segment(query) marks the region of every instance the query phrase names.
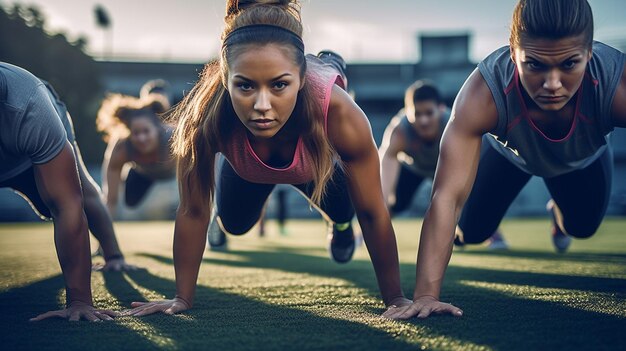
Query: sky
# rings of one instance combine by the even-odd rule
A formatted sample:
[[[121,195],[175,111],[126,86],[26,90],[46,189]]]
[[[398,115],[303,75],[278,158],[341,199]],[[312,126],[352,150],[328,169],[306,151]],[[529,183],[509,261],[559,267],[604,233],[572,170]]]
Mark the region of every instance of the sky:
[[[478,61],[499,47],[508,43],[510,18],[517,0],[302,0],[302,16],[305,29],[304,40],[308,52],[330,49],[341,53],[348,62],[415,62],[419,59],[418,34],[429,35],[471,33],[470,60]],[[12,1],[0,0],[0,5],[7,6],[16,2],[26,5],[37,5],[46,18],[46,29],[51,32],[63,32],[72,40],[82,36],[88,39],[87,51],[96,58],[105,58],[107,35],[112,43],[108,59],[125,60],[191,62],[203,62],[218,55],[226,0],[99,0],[44,0]],[[595,24],[595,38],[613,45],[626,45],[626,0],[588,0],[594,12]],[[97,4],[103,5],[112,19],[111,33],[107,34],[97,27],[93,10]]]

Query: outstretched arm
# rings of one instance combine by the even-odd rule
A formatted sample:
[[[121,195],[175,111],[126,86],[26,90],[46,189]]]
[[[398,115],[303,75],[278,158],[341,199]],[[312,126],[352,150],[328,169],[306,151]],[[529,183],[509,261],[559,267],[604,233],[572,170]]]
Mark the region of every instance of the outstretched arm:
[[[91,232],[97,239],[103,252],[106,264],[93,267],[97,270],[108,271],[134,270],[138,267],[126,263],[125,259],[118,244],[113,225],[111,216],[103,201],[103,196],[98,186],[89,173],[83,161],[80,150],[76,142],[73,144],[78,168],[79,176],[83,191],[84,203],[84,210],[87,217],[88,225]]]
[[[405,139],[403,133],[398,127],[400,119],[394,118],[385,131],[379,153],[381,160],[381,167],[380,167],[382,187],[383,197],[388,208],[395,203],[395,191],[397,184],[398,174],[401,166],[397,159],[398,155],[405,147]]]
[[[206,243],[206,233],[210,219],[211,207],[198,195],[198,191],[191,192],[194,196],[186,196],[190,184],[184,179],[179,179],[181,202],[177,213],[175,225],[173,254],[176,280],[176,295],[174,299],[150,302],[132,302],[133,309],[125,313],[129,315],[142,316],[160,312],[168,314],[174,314],[189,309],[193,306],[196,286],[199,270]],[[198,189],[196,186],[191,189]]]
[[[102,166],[103,178],[102,189],[107,207],[112,218],[114,218],[116,214],[116,208],[118,200],[119,187],[121,182],[121,175],[122,169],[125,163],[128,162],[124,140],[125,139],[118,139],[118,140],[110,142],[105,153]]]
[[[111,319],[110,315],[117,315],[111,311],[97,311],[92,306],[92,297],[90,283],[91,262],[89,248],[89,238],[87,228],[87,223],[83,209],[81,188],[78,176],[75,159],[69,141],[59,154],[47,163],[33,166],[38,191],[53,217],[55,242],[58,257],[66,285],[66,309],[57,311],[51,311],[33,318],[32,322],[52,317],[68,318],[74,322],[82,318],[92,321],[103,319]]]
[[[390,310],[384,314],[388,317],[404,319],[416,316],[423,318],[435,313],[450,313],[459,317],[463,311],[451,305],[439,302],[440,290],[453,247],[455,228],[465,202],[473,185],[479,161],[482,135],[496,126],[497,120],[497,111],[490,92],[480,73],[476,69],[461,89],[453,107],[451,119],[443,135],[437,169],[433,185],[431,204],[426,214],[422,228],[418,254],[413,305]]]
[[[376,274],[381,294],[386,305],[402,305],[410,302],[405,299],[400,286],[398,254],[395,236],[381,190],[380,167],[377,150],[373,140],[369,123],[365,115],[346,93],[336,86],[332,94],[328,122],[328,132],[329,138],[345,165],[350,194]]]
[[[622,75],[621,80],[617,88],[613,101],[612,108],[613,122],[616,127],[626,128],[626,68],[625,66]]]

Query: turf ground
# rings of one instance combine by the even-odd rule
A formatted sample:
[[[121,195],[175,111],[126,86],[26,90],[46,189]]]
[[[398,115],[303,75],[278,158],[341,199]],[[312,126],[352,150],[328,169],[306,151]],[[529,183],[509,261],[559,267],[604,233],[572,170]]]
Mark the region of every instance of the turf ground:
[[[403,322],[388,321],[377,316],[384,311],[365,247],[359,249],[353,261],[345,266],[332,263],[327,257],[324,226],[321,221],[290,221],[288,236],[279,236],[273,222],[268,222],[268,236],[260,239],[254,231],[242,237],[231,238],[229,252],[206,252],[201,269],[194,310],[173,317],[158,315],[141,318],[124,317],[112,322],[95,323],[54,320],[29,323],[28,318],[60,306],[64,300],[62,280],[53,245],[52,227],[48,224],[0,225],[0,349],[65,350],[172,349],[241,350],[245,349],[394,350],[436,349],[489,350],[573,350],[624,349],[626,342],[626,219],[607,219],[593,238],[574,242],[568,254],[553,254],[546,220],[504,221],[502,229],[513,249],[506,252],[490,252],[482,245],[455,252],[446,277],[442,299],[465,309],[463,318],[441,317]],[[97,307],[119,309],[128,307],[131,301],[174,296],[174,280],[171,246],[172,222],[117,223],[119,239],[129,261],[147,269],[123,274],[94,272],[91,279]],[[419,221],[401,220],[394,223],[399,242],[403,287],[408,297],[412,290]]]

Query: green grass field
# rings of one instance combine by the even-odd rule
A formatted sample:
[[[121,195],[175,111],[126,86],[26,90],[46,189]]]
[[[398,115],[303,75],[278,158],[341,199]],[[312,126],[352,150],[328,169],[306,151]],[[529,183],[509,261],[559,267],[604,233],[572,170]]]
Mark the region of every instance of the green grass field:
[[[626,341],[626,219],[607,219],[594,237],[574,242],[569,253],[562,255],[553,253],[546,220],[504,221],[502,228],[513,250],[505,252],[491,252],[481,245],[454,252],[441,298],[460,307],[466,312],[463,318],[442,317],[398,322],[380,318],[383,308],[366,250],[361,246],[351,264],[339,265],[329,261],[326,250],[325,229],[322,221],[293,221],[288,224],[289,236],[279,236],[273,222],[268,223],[268,236],[260,239],[255,231],[241,237],[231,238],[229,252],[205,252],[194,309],[178,316],[157,315],[141,318],[123,317],[111,322],[95,323],[54,320],[30,323],[28,318],[63,305],[63,284],[53,245],[52,226],[48,224],[0,225],[0,331],[0,350],[30,349],[82,350],[155,349],[181,350],[194,349],[235,350],[256,349],[383,350],[448,349],[477,350],[571,350],[625,349]],[[120,309],[129,307],[130,302],[172,296],[175,290],[171,247],[173,228],[172,222],[116,223],[119,239],[129,261],[147,269],[128,273],[92,273],[92,285],[96,307]],[[412,292],[418,234],[421,221],[398,220],[394,223],[399,243],[403,287],[408,297]]]

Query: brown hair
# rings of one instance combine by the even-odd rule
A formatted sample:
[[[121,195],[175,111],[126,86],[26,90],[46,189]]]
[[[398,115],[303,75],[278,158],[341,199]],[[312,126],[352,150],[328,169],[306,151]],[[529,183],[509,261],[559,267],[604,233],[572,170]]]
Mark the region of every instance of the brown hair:
[[[139,117],[149,117],[154,124],[161,129],[162,123],[161,116],[166,112],[169,107],[169,103],[164,97],[154,94],[144,99],[139,99],[132,96],[114,93],[108,95],[103,101],[97,114],[96,123],[98,131],[103,132],[103,139],[108,142],[111,138],[115,139],[125,137],[129,134],[130,125],[133,119]]]
[[[441,95],[435,84],[428,80],[418,80],[412,84],[406,89],[405,94],[404,103],[405,101],[405,107],[414,107],[416,102],[422,101],[426,101],[431,100],[438,104],[442,103]]]
[[[510,45],[514,48],[519,48],[523,39],[528,38],[562,39],[573,36],[584,35],[584,42],[590,49],[592,44],[594,27],[592,9],[586,0],[519,0],[514,10],[512,20],[510,38]]]
[[[228,62],[242,50],[269,44],[281,44],[300,68],[300,73],[302,80],[306,73],[306,60],[302,48],[294,44],[294,34],[301,43],[302,27],[298,0],[228,0],[226,6],[225,29],[221,36],[223,40],[236,29],[253,25],[271,25],[279,28],[247,32],[239,37],[236,44],[223,46],[220,59],[206,65],[197,84],[176,108],[171,118],[179,123],[173,138],[173,152],[178,158],[178,176],[181,193],[181,210],[192,214],[205,213],[210,207],[213,197],[215,182],[214,165],[216,152],[220,151],[238,122],[227,88]],[[305,83],[303,88],[299,91],[295,108],[291,118],[297,118],[295,125],[313,162],[313,179],[315,186],[311,200],[319,205],[324,194],[326,185],[332,176],[334,168],[335,151],[326,136],[321,118],[321,109],[314,97],[309,85]],[[192,201],[192,196],[202,195],[202,201]]]

